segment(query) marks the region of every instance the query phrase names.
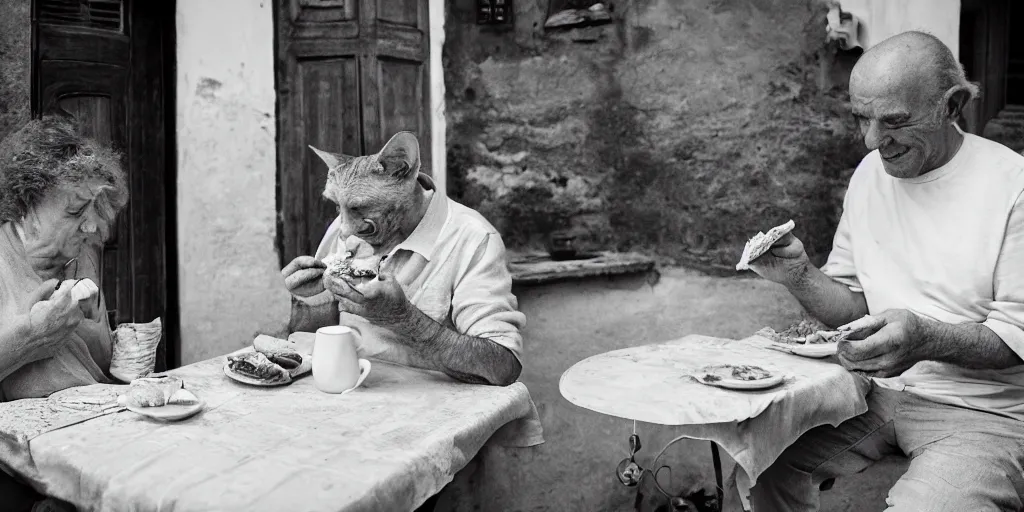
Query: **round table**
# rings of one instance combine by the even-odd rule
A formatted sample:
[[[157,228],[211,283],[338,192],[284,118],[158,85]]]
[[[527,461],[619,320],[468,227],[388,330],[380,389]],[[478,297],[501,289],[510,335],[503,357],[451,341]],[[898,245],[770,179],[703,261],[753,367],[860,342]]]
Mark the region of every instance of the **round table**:
[[[825,423],[837,424],[866,411],[866,402],[862,399],[868,390],[840,366],[828,361],[803,358],[772,349],[771,341],[755,336],[738,341],[691,334],[675,341],[630,347],[593,356],[576,363],[561,375],[559,387],[561,395],[574,405],[603,414],[630,420],[685,428],[700,435],[679,436],[710,440],[720,507],[724,498],[719,443],[732,453],[748,440],[728,432],[728,426],[755,423],[766,425],[778,421],[780,407],[786,409],[787,426],[793,431],[771,438],[771,448],[752,455],[742,454],[742,461],[734,455],[752,481],[790,444],[809,428]],[[758,365],[787,377],[782,384],[766,390],[734,391],[705,385],[693,378],[704,366],[721,363]],[[832,390],[838,396],[861,396],[847,401],[827,398],[825,404],[819,403],[823,396],[822,389]],[[748,427],[746,435],[762,435],[767,429],[751,434]],[[762,414],[774,405],[772,413]]]

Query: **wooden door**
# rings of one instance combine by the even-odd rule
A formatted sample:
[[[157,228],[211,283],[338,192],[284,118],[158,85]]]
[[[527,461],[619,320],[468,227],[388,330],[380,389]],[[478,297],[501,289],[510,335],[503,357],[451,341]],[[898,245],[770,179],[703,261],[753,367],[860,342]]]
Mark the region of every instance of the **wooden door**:
[[[174,1],[134,0],[34,0],[33,109],[34,116],[56,111],[73,114],[83,123],[87,135],[109,144],[123,153],[130,192],[129,203],[117,219],[117,228],[103,250],[101,280],[111,325],[126,322],[148,322],[160,316],[165,328],[163,340],[158,350],[157,371],[167,368],[168,356],[175,360],[169,341],[176,336],[168,292],[170,218],[167,211],[174,180],[168,180],[169,140],[166,127],[170,83],[165,45],[174,17]]]
[[[1009,41],[1009,0],[964,0],[961,4],[961,17],[959,53],[969,80],[979,83],[981,88],[981,97],[967,109],[968,124],[967,131],[978,134],[982,133],[986,124],[1005,107],[1007,95],[1007,69]]]
[[[429,56],[428,0],[274,0],[276,43],[276,76],[279,111],[278,130],[279,209],[282,266],[298,255],[312,255],[337,211],[321,195],[327,178],[325,165],[308,149],[308,145],[356,156],[377,152],[394,132],[410,130],[419,138],[424,172],[430,173]]]

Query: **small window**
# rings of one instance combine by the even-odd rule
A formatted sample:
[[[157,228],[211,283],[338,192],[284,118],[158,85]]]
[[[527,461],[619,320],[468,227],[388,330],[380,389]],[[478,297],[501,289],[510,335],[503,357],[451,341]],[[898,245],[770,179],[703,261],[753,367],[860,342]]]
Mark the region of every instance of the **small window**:
[[[83,27],[113,32],[122,33],[124,26],[123,0],[39,0],[38,9],[39,22],[50,25]]]

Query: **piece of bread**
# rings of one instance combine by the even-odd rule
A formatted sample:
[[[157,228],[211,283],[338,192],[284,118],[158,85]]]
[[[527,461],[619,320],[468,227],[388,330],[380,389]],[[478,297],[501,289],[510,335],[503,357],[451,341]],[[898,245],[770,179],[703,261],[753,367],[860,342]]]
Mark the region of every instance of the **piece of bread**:
[[[745,246],[739,262],[736,266],[736,270],[745,270],[750,268],[749,263],[764,255],[770,248],[784,236],[792,231],[795,227],[795,221],[791,220],[786,223],[773,228],[766,233],[759,232],[747,242]]]
[[[231,371],[241,376],[259,380],[269,383],[289,380],[290,376],[284,368],[270,360],[263,353],[252,351],[254,352],[245,352],[241,354],[228,356],[228,366]]]
[[[377,272],[381,259],[374,255],[374,249],[370,244],[355,236],[351,236],[345,242],[345,251],[329,255],[322,260],[327,267],[324,276],[336,279],[345,279],[357,282],[377,278]]]
[[[199,402],[198,397],[189,390],[182,388],[177,391],[169,397],[167,405],[193,405]]]
[[[175,394],[183,388],[184,383],[180,378],[165,376],[153,378],[141,378],[131,381],[128,391],[125,396],[127,404],[139,407],[160,407],[166,405]]]
[[[95,283],[90,279],[86,278],[78,281],[71,290],[71,297],[72,301],[80,301],[90,299],[99,294],[99,289]]]
[[[258,335],[253,342],[254,349],[263,354],[271,361],[277,364],[288,371],[297,368],[302,362],[302,357],[296,349],[295,343],[265,335]]]

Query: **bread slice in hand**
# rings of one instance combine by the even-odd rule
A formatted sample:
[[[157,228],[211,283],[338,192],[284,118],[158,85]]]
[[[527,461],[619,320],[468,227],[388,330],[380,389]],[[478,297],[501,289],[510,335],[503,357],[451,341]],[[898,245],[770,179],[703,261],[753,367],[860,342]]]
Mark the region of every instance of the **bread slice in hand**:
[[[789,220],[787,223],[774,227],[766,233],[760,232],[750,239],[745,246],[739,262],[736,266],[737,271],[750,269],[749,263],[764,255],[770,248],[784,236],[789,233],[795,228],[795,224],[793,220]]]

